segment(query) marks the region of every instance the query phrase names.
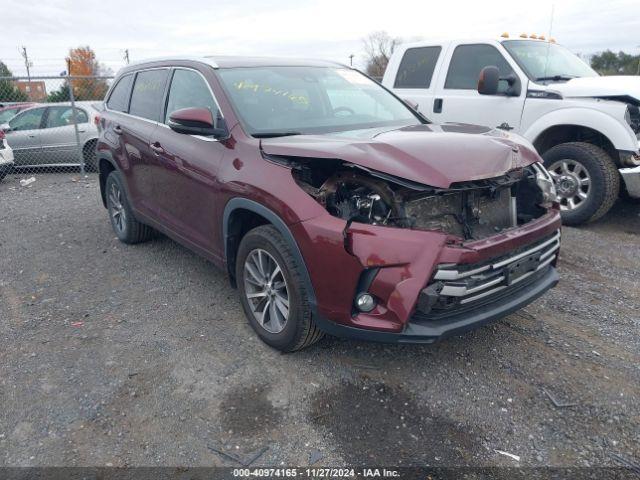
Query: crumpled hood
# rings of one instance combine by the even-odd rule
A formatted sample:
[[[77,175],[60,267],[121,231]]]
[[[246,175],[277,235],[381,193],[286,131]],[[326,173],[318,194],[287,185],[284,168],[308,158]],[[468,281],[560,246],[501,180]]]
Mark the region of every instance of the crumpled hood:
[[[640,103],[640,77],[636,76],[601,76],[597,77],[585,77],[572,79],[564,83],[554,83],[547,86],[551,90],[555,90],[559,92],[565,97],[631,97]]]
[[[266,154],[274,155],[326,159],[338,159],[364,167],[415,182],[439,188],[448,188],[452,183],[498,177],[513,169],[525,166],[540,160],[530,143],[518,136],[474,125],[456,124],[439,125],[429,124],[392,129],[370,129],[319,135],[301,135],[261,140],[261,147]]]

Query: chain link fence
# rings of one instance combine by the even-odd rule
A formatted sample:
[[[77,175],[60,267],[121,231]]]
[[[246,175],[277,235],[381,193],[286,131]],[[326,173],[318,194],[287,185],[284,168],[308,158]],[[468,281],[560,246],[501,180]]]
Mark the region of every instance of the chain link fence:
[[[103,100],[113,78],[105,76],[34,76],[28,77],[0,77],[0,177],[10,174],[23,176],[47,172],[79,172],[83,174],[96,171],[96,151],[99,115],[104,108]]]

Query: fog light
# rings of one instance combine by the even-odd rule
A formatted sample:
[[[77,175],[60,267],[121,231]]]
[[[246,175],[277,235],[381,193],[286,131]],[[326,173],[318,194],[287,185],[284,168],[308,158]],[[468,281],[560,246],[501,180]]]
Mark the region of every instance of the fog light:
[[[359,310],[363,312],[369,312],[373,310],[376,306],[376,302],[374,298],[371,294],[367,293],[360,293],[356,298],[356,305]]]

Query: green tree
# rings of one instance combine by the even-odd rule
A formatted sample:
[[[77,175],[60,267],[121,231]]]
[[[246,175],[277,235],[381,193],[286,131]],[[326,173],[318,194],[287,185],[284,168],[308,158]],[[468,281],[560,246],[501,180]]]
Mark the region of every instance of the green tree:
[[[0,102],[19,102],[28,100],[28,96],[17,88],[12,80],[3,77],[12,77],[13,75],[9,68],[0,60]]]
[[[50,92],[47,97],[47,102],[65,102],[70,101],[69,88],[68,82],[65,80],[60,87],[56,90]]]
[[[607,50],[591,57],[591,67],[602,75],[640,75],[640,55],[633,55],[620,51],[617,54],[611,50]]]

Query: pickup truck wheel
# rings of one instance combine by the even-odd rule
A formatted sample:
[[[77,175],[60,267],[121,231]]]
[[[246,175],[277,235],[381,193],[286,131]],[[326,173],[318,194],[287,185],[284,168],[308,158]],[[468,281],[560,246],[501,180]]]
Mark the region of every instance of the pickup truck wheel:
[[[118,239],[124,243],[133,244],[140,243],[149,240],[153,234],[152,228],[136,220],[128,200],[124,186],[124,183],[118,171],[112,171],[107,178],[105,186],[107,207],[112,227]]]
[[[594,145],[581,142],[573,142],[557,145],[543,154],[544,163],[554,181],[560,202],[563,223],[570,225],[577,225],[595,220],[603,216],[612,206],[618,197],[620,188],[620,181],[619,174],[612,159],[605,151]]]
[[[306,347],[318,341],[323,335],[313,320],[306,286],[301,273],[302,266],[298,264],[288,244],[276,228],[271,225],[262,225],[248,232],[241,241],[236,260],[236,277],[243,309],[252,327],[263,341],[272,347],[285,352],[292,352]]]

